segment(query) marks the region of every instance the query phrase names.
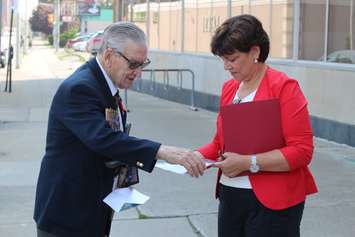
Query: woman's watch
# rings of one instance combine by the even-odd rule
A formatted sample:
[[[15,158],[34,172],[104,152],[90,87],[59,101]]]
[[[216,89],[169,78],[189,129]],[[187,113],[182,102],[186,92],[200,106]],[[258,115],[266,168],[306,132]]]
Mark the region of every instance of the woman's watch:
[[[260,167],[257,163],[256,155],[252,155],[251,158],[251,162],[249,170],[251,173],[257,173],[260,169]]]

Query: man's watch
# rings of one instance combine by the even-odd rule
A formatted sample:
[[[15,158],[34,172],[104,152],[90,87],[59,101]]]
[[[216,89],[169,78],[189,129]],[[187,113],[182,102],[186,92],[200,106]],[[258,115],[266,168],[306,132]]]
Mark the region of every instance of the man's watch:
[[[249,170],[251,173],[257,173],[260,169],[260,167],[257,163],[256,155],[252,155],[251,158],[251,164]]]

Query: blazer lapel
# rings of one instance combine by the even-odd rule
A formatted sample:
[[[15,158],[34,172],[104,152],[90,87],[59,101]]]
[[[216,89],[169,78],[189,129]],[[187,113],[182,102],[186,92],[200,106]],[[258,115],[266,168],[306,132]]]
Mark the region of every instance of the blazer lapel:
[[[94,75],[101,88],[100,88],[103,93],[107,104],[111,107],[115,109],[117,109],[117,104],[114,98],[111,93],[109,86],[108,86],[105,78],[95,58],[91,58],[87,63],[88,66]]]

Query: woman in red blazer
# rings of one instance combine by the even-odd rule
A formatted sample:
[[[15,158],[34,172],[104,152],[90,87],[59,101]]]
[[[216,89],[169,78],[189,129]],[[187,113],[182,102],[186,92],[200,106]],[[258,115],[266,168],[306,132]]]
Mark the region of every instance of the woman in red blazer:
[[[272,99],[280,99],[281,123],[285,146],[281,148],[262,153],[243,155],[224,151],[224,144],[221,117],[218,113],[217,124],[217,131],[211,143],[205,145],[196,150],[206,159],[219,160],[214,166],[219,168],[216,194],[219,198],[218,237],[237,237],[241,236],[266,237],[281,237],[300,236],[300,224],[306,195],[317,192],[316,185],[308,167],[311,161],[313,152],[313,138],[307,106],[307,102],[296,80],[290,78],[283,73],[275,70],[265,64],[269,51],[269,39],[259,20],[250,15],[240,15],[226,20],[216,31],[211,43],[212,53],[220,57],[223,61],[225,70],[229,71],[233,78],[224,83],[221,96],[220,106],[236,103]],[[250,171],[251,175],[243,176],[236,176],[244,171]]]

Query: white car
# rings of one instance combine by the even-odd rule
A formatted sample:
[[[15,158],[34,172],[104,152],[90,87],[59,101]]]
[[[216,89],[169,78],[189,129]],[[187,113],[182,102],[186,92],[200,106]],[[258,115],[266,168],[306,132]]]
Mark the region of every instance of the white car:
[[[75,51],[79,51],[83,52],[86,51],[87,42],[89,41],[79,41],[81,42],[77,42],[72,45],[72,47]]]

